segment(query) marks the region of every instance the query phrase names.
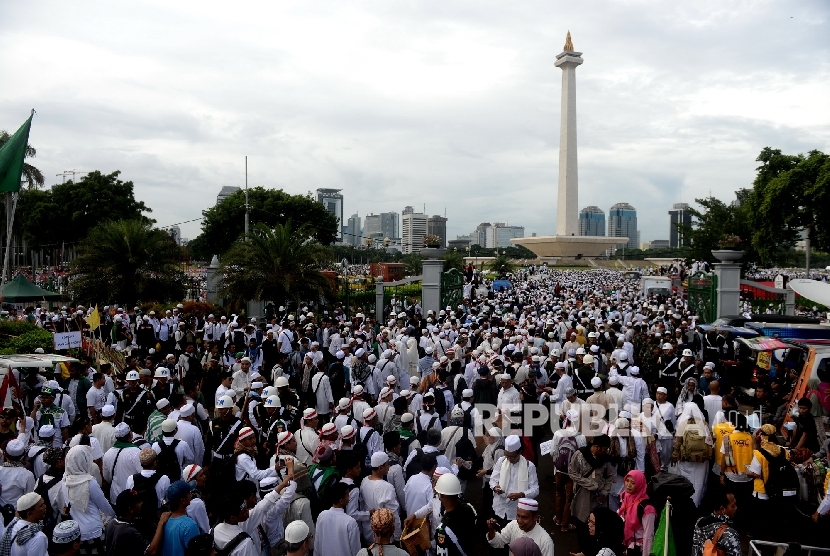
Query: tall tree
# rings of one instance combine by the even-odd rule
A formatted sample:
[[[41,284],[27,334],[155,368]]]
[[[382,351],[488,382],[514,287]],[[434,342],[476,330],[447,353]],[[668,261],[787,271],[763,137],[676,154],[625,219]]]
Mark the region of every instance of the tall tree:
[[[760,163],[752,192],[747,199],[747,206],[752,232],[752,242],[763,264],[773,264],[780,260],[783,251],[794,246],[803,231],[808,231],[813,248],[824,251],[830,249],[830,233],[827,229],[827,219],[830,214],[830,156],[816,150],[811,151],[806,155],[783,155],[779,149],[764,148],[757,159]]]
[[[15,227],[17,233],[22,232],[31,249],[60,242],[73,243],[85,238],[91,229],[103,222],[119,220],[140,220],[148,224],[154,222],[144,215],[152,210],[143,203],[135,199],[133,182],[119,180],[120,170],[105,175],[97,170],[80,178],[77,182],[69,181],[46,191],[31,190],[22,191],[18,204],[18,216],[15,221],[20,223],[20,228]]]
[[[223,258],[221,272],[223,276],[221,287],[222,294],[234,300],[255,300],[270,301],[277,305],[283,305],[287,302],[315,301],[323,297],[330,298],[333,294],[330,281],[320,270],[322,263],[331,257],[328,249],[313,239],[313,228],[304,226],[294,228],[290,220],[284,224],[276,224],[271,228],[262,223],[255,224],[250,231],[249,240],[235,242]]]
[[[248,189],[248,203],[250,207],[250,224],[261,223],[271,227],[291,221],[303,224],[314,240],[323,245],[329,245],[335,241],[337,232],[337,219],[309,194],[305,195],[292,195],[281,190],[267,189],[263,187],[256,187]],[[209,260],[212,255],[225,253],[244,233],[245,199],[245,191],[238,191],[213,207],[203,211],[202,232],[195,240],[191,250],[194,257]]]
[[[740,237],[742,241],[740,248],[746,252],[745,260],[755,260],[757,254],[751,242],[752,232],[746,215],[747,211],[746,198],[752,191],[744,189],[737,192],[737,198],[735,202],[728,204],[714,197],[703,198],[694,200],[702,209],[689,208],[693,218],[693,226],[678,226],[689,241],[691,246],[688,256],[693,259],[714,261],[711,251],[719,248],[718,243],[724,236],[731,235]]]
[[[180,250],[168,233],[154,228],[145,220],[120,220],[104,222],[93,228],[79,246],[78,255],[71,265],[69,288],[74,300],[97,304],[115,303],[131,305],[139,301],[150,301],[163,302],[183,298],[185,278],[180,266]]]
[[[41,171],[33,165],[24,162],[22,178],[26,181],[28,190],[30,190],[42,188],[45,182],[44,177]],[[11,135],[5,130],[0,130],[0,148],[10,139]],[[36,149],[27,143],[25,155],[26,158],[34,158],[36,155]]]

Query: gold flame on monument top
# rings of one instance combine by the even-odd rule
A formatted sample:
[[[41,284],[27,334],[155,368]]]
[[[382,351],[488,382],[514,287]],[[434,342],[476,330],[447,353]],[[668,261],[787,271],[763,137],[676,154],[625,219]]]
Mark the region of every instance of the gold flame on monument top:
[[[571,52],[575,51],[571,38],[570,32],[568,30],[566,37],[566,41],[564,47],[564,51],[571,51]]]

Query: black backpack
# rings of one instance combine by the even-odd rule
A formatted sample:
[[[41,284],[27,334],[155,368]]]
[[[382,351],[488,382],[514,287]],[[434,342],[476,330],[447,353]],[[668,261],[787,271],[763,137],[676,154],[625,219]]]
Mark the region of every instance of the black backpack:
[[[172,443],[168,444],[162,440],[158,442],[160,450],[157,459],[157,465],[156,469],[162,474],[167,476],[170,480],[171,484],[181,478],[181,469],[175,449],[182,440],[174,439]]]
[[[474,479],[476,470],[477,456],[474,444],[470,440],[468,436],[468,429],[465,425],[462,430],[462,437],[456,442],[455,449],[456,457],[459,457],[466,461],[473,461],[473,466],[469,469],[463,466],[459,466],[459,470],[458,475],[459,479]]]
[[[421,460],[424,454],[423,450],[420,448],[415,449],[415,454],[410,462],[405,469],[405,479],[407,482],[413,476],[421,472]]]
[[[243,531],[237,535],[226,544],[224,548],[220,549],[216,546],[215,541],[213,546],[215,551],[215,556],[228,556],[245,540],[251,538],[249,534]]]
[[[796,501],[800,486],[798,475],[795,469],[786,457],[783,449],[776,458],[761,448],[760,452],[766,458],[768,465],[768,477],[765,483],[765,490],[770,499],[780,501],[787,497]]]
[[[159,502],[156,490],[156,486],[160,479],[164,474],[157,470],[152,476],[146,477],[139,473],[133,475],[134,488],[138,494],[139,498],[142,502],[142,508],[138,520],[137,527],[142,534],[146,539],[149,534],[151,539],[156,529],[159,520],[158,513]]]
[[[62,477],[53,477],[49,482],[45,483],[42,475],[37,482],[34,492],[40,495],[46,503],[46,514],[43,519],[43,526],[42,530],[50,539],[53,530],[58,521],[58,516],[54,511],[48,495],[49,490],[59,482],[61,481]]]
[[[447,407],[446,398],[444,394],[447,388],[443,386],[435,386],[433,390],[435,397],[435,410],[439,418],[445,416],[447,412]]]
[[[418,418],[418,429],[417,438],[422,447],[423,446],[427,445],[427,432],[431,427],[432,429],[440,419],[438,413],[434,414],[430,420],[427,429],[421,428],[420,421],[420,415]]]
[[[364,469],[369,469],[371,461],[371,454],[368,453],[368,449],[367,442],[372,436],[378,432],[374,429],[370,429],[362,439],[358,431],[358,439],[353,448],[353,452],[361,463]]]

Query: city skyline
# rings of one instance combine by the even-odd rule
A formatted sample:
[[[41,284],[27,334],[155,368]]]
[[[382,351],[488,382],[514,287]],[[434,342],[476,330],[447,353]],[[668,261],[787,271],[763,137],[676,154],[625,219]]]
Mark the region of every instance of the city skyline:
[[[35,108],[30,142],[38,153],[32,161],[52,183],[66,169],[116,171],[135,184],[136,199],[147,203],[160,228],[180,224],[183,237],[197,237],[202,210],[212,207],[221,186],[244,187],[246,154],[249,183],[301,195],[319,188],[340,188],[346,197],[345,215],[397,211],[408,203],[448,217],[448,238],[467,234],[483,221],[501,221],[526,227],[526,235],[555,233],[556,198],[549,198],[557,176],[560,75],[553,61],[568,28],[577,48],[586,53],[579,78],[580,206],[602,206],[610,190],[637,206],[642,240],[667,238],[666,211],[674,204],[712,195],[728,203],[755,179],[758,153],[767,146],[792,154],[830,150],[830,104],[825,102],[830,47],[824,33],[830,6],[814,0],[793,4],[732,2],[611,4],[599,11],[588,5],[571,5],[566,13],[541,0],[491,6],[369,3],[354,5],[323,1],[312,4],[252,4],[256,19],[206,3],[149,4],[138,10],[126,4],[90,5],[4,3],[0,29],[27,56],[6,56],[1,63],[9,86],[0,91],[0,129],[12,130]],[[209,39],[220,33],[227,39],[221,43]],[[781,51],[807,54],[780,57]]]

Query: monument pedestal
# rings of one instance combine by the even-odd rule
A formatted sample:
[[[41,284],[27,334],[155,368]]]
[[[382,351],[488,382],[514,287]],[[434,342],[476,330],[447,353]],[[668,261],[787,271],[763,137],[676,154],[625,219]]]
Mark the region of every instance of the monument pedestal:
[[[733,263],[714,263],[714,272],[718,279],[717,300],[717,313],[718,317],[726,315],[735,315],[740,314],[740,279],[741,265]]]
[[[440,259],[427,259],[422,261],[422,306],[423,314],[427,314],[427,311],[432,310],[437,314],[441,309],[440,305],[441,297],[440,287],[441,277],[443,270],[444,261]]]
[[[572,259],[593,258],[601,256],[611,247],[629,242],[627,237],[560,235],[554,236],[541,236],[510,239],[513,244],[521,245],[532,251],[540,258],[565,258]]]

